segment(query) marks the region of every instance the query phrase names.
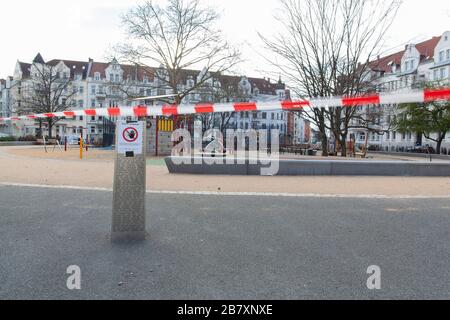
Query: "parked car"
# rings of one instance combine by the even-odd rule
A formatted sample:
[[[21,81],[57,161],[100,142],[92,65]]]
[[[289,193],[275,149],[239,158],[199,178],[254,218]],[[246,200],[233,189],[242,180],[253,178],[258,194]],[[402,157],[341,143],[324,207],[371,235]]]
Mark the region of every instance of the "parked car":
[[[69,135],[71,136],[66,136],[68,145],[79,145],[80,141],[80,136],[78,135]],[[85,139],[83,139],[83,143],[85,143]]]

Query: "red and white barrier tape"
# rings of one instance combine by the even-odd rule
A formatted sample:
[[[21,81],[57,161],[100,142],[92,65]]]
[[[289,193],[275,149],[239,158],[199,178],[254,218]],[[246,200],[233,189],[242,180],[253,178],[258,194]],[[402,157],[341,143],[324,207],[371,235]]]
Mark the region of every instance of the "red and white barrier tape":
[[[0,121],[17,121],[31,119],[59,117],[57,118],[72,118],[78,116],[135,117],[158,116],[167,116],[197,114],[234,112],[249,111],[287,111],[300,110],[306,107],[316,108],[327,107],[349,107],[372,104],[378,105],[408,103],[425,103],[437,101],[450,101],[450,88],[440,89],[413,91],[391,94],[376,94],[365,96],[351,97],[320,98],[298,101],[290,101],[263,103],[242,103],[220,104],[175,105],[155,106],[119,107],[111,108],[93,109],[29,115],[25,116],[5,118],[0,118]]]

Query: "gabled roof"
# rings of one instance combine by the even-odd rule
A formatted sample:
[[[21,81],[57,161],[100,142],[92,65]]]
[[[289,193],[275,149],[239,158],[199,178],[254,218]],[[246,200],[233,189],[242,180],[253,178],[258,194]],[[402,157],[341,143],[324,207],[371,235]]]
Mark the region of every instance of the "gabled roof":
[[[22,73],[22,77],[24,78],[28,78],[30,75],[31,64],[20,62],[19,61],[20,70]]]
[[[374,71],[390,72],[391,70],[392,64],[401,65],[401,60],[405,53],[406,49],[405,50],[383,57],[369,63],[370,67]],[[434,37],[430,39],[417,44],[415,44],[416,49],[418,50],[421,56],[421,62],[428,59],[434,55],[434,51],[441,38],[442,37]]]
[[[154,77],[155,69],[153,68],[136,65],[130,65],[120,64],[120,66],[124,72],[123,77],[126,80],[130,76],[132,80],[137,80],[142,82],[145,76],[148,76],[149,81],[153,81]],[[95,73],[100,73],[101,78],[106,78],[106,70],[112,63],[93,62],[89,77],[94,77]]]
[[[33,60],[33,63],[44,64],[45,64],[45,62],[40,53],[39,52]]]

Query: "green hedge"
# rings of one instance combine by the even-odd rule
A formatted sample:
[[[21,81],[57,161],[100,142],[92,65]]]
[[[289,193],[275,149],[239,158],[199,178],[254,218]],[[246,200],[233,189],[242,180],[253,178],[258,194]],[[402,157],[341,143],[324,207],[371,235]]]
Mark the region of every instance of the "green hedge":
[[[15,137],[0,137],[0,142],[13,142],[17,140]]]

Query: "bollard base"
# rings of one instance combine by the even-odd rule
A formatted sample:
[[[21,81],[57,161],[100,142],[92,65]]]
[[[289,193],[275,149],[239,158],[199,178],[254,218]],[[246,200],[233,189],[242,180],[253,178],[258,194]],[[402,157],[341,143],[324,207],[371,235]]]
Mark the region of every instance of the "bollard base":
[[[111,242],[115,243],[132,242],[136,242],[145,241],[147,237],[147,233],[145,232],[115,232],[111,234]]]

